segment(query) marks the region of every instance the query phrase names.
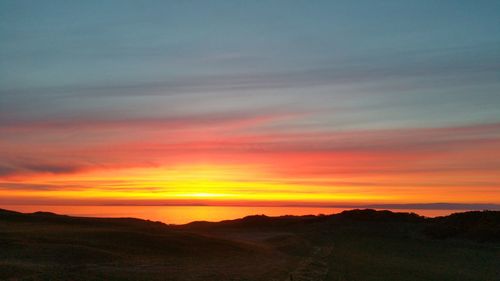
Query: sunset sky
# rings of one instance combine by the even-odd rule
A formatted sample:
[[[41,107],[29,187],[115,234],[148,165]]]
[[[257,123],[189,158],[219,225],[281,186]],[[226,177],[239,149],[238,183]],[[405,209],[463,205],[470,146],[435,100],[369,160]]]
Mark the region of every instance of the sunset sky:
[[[78,1],[2,1],[0,5],[0,204],[249,204],[424,203],[439,202],[462,203],[500,203],[500,1]]]

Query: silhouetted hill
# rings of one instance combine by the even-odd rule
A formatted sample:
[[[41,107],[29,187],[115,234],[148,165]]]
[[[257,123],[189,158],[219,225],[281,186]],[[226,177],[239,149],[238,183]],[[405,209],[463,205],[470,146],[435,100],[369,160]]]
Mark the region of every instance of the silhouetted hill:
[[[425,233],[432,237],[441,239],[450,238],[456,238],[469,239],[482,242],[500,242],[500,211],[470,211],[472,212],[457,213],[444,217],[439,217],[431,219],[425,229]]]
[[[291,274],[298,280],[338,280],[409,280],[493,280],[500,275],[500,251],[499,236],[500,212],[488,211],[459,213],[444,217],[426,218],[415,214],[369,210],[352,210],[332,215],[271,217],[260,215],[218,222],[195,222],[184,225],[172,225],[131,218],[92,218],[67,216],[44,212],[26,214],[0,209],[0,280],[213,280],[287,280]]]
[[[49,223],[47,222],[70,225],[106,225],[134,227],[144,227],[149,229],[154,228],[159,228],[163,229],[167,227],[167,225],[161,222],[156,222],[134,218],[105,218],[83,217],[75,217],[55,214],[50,212],[21,213],[2,209],[0,209],[0,218],[2,221],[23,222],[30,222],[34,223],[38,222],[43,223]]]
[[[283,228],[288,229],[298,225],[302,226],[303,224],[315,223],[321,220],[322,216],[290,216],[270,217],[263,215],[252,215],[240,219],[230,220],[226,220],[218,222],[213,222],[199,221],[193,222],[183,225],[177,226],[178,228],[187,229],[199,229],[197,230],[206,229],[224,228],[243,229],[278,229]]]
[[[257,280],[261,280],[260,275],[273,275],[270,268],[287,261],[276,258],[281,254],[266,248],[237,241],[173,229],[162,223],[129,218],[90,218],[66,216],[43,212],[24,214],[0,209],[0,280],[11,278],[15,280],[165,280],[164,275],[158,273],[165,272],[170,276],[167,280],[183,280],[183,270],[193,270],[191,280],[206,280],[203,274],[223,274],[225,266],[236,268],[239,275],[246,276],[250,275]],[[262,262],[263,267],[252,272],[247,270],[247,264],[253,264],[257,256]],[[225,264],[219,262],[227,257],[233,258]]]
[[[378,211],[371,209],[357,209],[353,210],[344,211],[332,217],[339,218],[359,221],[382,222],[411,222],[415,223],[420,222],[424,222],[425,218],[414,213],[394,212],[386,210]]]
[[[446,217],[428,218],[412,213],[398,212],[394,212],[386,210],[380,211],[369,209],[357,209],[344,211],[338,214],[314,216],[290,216],[270,217],[263,215],[248,216],[240,219],[231,220],[227,220],[219,222],[208,222],[200,221],[189,223],[185,225],[172,226],[173,228],[189,230],[193,231],[225,229],[256,230],[277,230],[298,231],[307,229],[310,227],[313,229],[335,227],[331,225],[345,224],[351,222],[367,222],[369,227],[377,227],[386,228],[383,223],[399,224],[403,223],[408,224],[415,224],[424,227],[424,233],[430,237],[439,239],[450,238],[460,238],[473,240],[483,242],[493,241],[498,242],[500,230],[500,211],[475,211],[460,213],[456,213]]]

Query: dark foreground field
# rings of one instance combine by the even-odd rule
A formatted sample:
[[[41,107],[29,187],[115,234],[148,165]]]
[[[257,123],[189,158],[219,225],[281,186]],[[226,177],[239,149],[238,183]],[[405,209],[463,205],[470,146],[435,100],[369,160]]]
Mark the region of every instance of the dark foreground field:
[[[461,280],[500,281],[500,212],[470,212],[432,219],[420,217],[414,214],[394,213],[388,211],[356,210],[326,216],[278,217],[252,216],[237,220],[215,223],[199,222],[177,226],[135,219],[108,219],[71,217],[45,213],[24,214],[0,209],[0,280],[201,280],[205,281],[242,280],[316,280],[396,281],[415,280]]]

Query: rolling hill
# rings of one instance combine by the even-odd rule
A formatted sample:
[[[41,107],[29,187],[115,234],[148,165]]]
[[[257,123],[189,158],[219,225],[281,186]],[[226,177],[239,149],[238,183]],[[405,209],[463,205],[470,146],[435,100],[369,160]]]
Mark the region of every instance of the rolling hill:
[[[235,220],[216,222],[195,222],[184,225],[169,225],[158,222],[129,218],[96,218],[74,217],[42,212],[27,214],[0,209],[0,280],[235,280],[462,280],[498,280],[500,264],[500,212],[487,211],[458,213],[446,217],[426,218],[415,214],[368,210],[352,210],[333,215],[268,217],[264,216],[251,216]]]

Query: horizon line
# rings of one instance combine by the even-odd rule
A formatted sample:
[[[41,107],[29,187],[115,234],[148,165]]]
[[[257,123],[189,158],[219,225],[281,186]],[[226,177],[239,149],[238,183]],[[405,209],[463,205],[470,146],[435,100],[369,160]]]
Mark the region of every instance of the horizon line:
[[[412,209],[429,210],[444,210],[448,209],[453,210],[500,210],[500,204],[496,203],[455,203],[443,202],[421,203],[386,203],[364,204],[330,204],[320,203],[316,204],[312,203],[295,203],[273,204],[261,202],[253,204],[235,203],[215,203],[189,202],[151,203],[142,202],[136,203],[118,203],[80,202],[76,203],[52,202],[36,202],[32,203],[20,202],[12,202],[8,204],[0,204],[0,206],[28,205],[39,206],[114,206],[141,206],[174,207],[273,207],[277,208],[282,207],[301,208],[350,208],[395,209],[408,210]]]

